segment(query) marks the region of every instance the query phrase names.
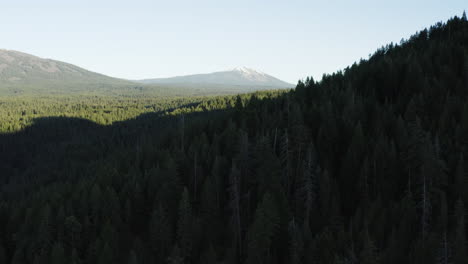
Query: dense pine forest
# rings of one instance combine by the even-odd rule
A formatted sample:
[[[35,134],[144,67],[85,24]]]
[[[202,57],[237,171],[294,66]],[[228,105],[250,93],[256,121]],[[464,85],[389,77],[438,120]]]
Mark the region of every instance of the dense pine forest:
[[[172,96],[166,97],[153,97],[133,96],[127,97],[117,96],[91,96],[62,95],[58,96],[39,96],[35,97],[29,96],[0,96],[0,133],[12,133],[20,131],[33,124],[37,119],[55,117],[69,117],[86,119],[102,125],[110,125],[116,122],[133,119],[142,114],[155,113],[175,115],[183,113],[187,113],[216,110],[226,108],[228,103],[233,101],[231,96],[206,96],[176,97]],[[276,96],[285,92],[287,90],[277,90],[266,93],[257,92],[256,97],[263,97],[263,95]]]
[[[155,102],[117,103],[94,108],[82,103],[83,114],[58,115],[27,103],[24,107],[30,120],[17,126],[3,126],[4,116],[18,116],[18,111],[1,108],[3,134],[0,138],[0,263],[24,264],[161,263],[256,263],[383,263],[468,263],[467,225],[468,188],[468,21],[464,14],[419,32],[407,40],[380,48],[368,58],[316,81],[311,78],[299,82],[294,90],[285,92],[264,92],[236,96],[195,99],[173,103],[183,107],[156,107]],[[113,112],[117,117],[102,121],[97,119]],[[118,110],[121,105],[128,105],[133,114]],[[14,110],[18,102],[3,102]],[[67,103],[49,109],[66,109]],[[37,116],[30,116],[33,111],[43,111]],[[152,111],[143,111],[147,105]]]

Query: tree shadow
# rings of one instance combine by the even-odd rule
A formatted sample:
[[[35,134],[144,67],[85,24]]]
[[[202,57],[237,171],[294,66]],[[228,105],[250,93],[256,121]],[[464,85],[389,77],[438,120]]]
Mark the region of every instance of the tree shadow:
[[[171,142],[180,142],[181,121],[182,117],[178,115],[166,115],[170,110],[142,114],[133,119],[116,122],[110,125],[101,125],[83,118],[63,117],[43,117],[34,119],[31,125],[18,132],[0,135],[0,198],[13,197],[51,183],[55,183],[64,180],[70,180],[95,174],[96,168],[116,155],[120,155],[119,159],[126,158],[131,159],[143,148],[150,148],[160,144],[171,146]],[[230,112],[230,109],[225,109],[184,114],[184,123],[199,125],[210,121],[214,116],[224,115]],[[196,106],[196,104],[189,104],[181,107]],[[68,170],[64,176],[63,167]]]

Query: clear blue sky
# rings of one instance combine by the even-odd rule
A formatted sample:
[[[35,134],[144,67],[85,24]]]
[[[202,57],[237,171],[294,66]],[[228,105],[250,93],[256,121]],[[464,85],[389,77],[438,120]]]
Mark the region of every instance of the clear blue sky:
[[[362,58],[366,58],[377,48],[390,42],[398,42],[416,32],[439,21],[444,21],[455,15],[461,16],[463,10],[468,10],[468,0],[404,0],[383,1],[377,0],[355,1],[307,1],[289,0],[277,1],[235,0],[228,1],[218,0],[166,1],[134,0],[130,1],[98,0],[17,0],[2,2],[0,9],[0,48],[13,49],[44,57],[65,61],[110,76],[133,79],[160,77],[217,71],[241,66],[245,66],[260,70],[292,83],[311,75],[315,78],[345,67]]]

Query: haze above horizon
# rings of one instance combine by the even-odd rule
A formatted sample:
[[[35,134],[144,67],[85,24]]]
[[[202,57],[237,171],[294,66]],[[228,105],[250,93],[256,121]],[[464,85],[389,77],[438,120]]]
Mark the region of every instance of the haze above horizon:
[[[126,1],[68,1],[46,0],[38,2],[30,0],[20,0],[3,3],[0,17],[2,42],[0,48],[15,50],[74,64],[87,69],[111,76],[133,80],[137,79],[158,78],[220,71],[239,66],[246,66],[269,74],[292,83],[311,75],[318,80],[323,73],[330,73],[345,67],[373,52],[378,48],[391,42],[396,43],[429,25],[445,20],[468,9],[468,2],[459,0],[447,1],[372,1],[368,0],[348,2],[340,1],[245,1],[148,1],[144,0]]]

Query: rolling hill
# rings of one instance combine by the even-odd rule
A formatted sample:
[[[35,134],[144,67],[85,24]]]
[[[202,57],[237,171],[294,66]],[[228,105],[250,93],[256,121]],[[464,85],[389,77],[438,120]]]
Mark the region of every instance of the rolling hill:
[[[125,91],[130,91],[130,88],[136,86],[133,82],[110,77],[104,75],[89,71],[71,64],[50,59],[45,59],[21,52],[10,50],[0,50],[0,94],[20,94],[41,93],[52,94],[75,93],[112,93]]]

